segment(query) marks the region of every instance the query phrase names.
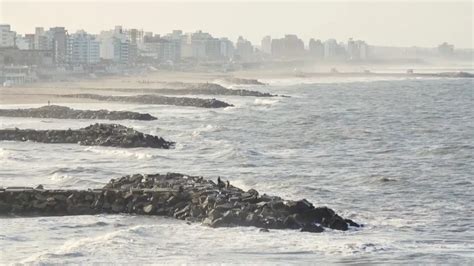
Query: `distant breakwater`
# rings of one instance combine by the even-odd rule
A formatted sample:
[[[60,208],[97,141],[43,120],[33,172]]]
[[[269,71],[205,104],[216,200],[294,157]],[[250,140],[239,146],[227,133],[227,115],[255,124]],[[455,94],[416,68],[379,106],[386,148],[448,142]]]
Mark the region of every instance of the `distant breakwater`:
[[[9,117],[21,117],[44,118],[69,119],[93,119],[116,120],[146,120],[144,121],[156,120],[157,118],[149,114],[126,111],[91,110],[76,110],[65,106],[51,105],[36,108],[20,109],[0,109],[0,116]]]
[[[174,142],[167,141],[160,137],[144,134],[131,128],[116,124],[95,124],[87,127],[75,130],[52,130],[14,129],[0,129],[0,140],[21,141],[29,141],[45,143],[76,143],[80,145],[95,146],[107,146],[127,148],[144,147],[170,149],[174,144]]]
[[[198,84],[185,85],[183,88],[159,88],[155,89],[151,88],[140,88],[136,89],[130,88],[121,88],[99,89],[104,90],[124,92],[130,92],[151,93],[171,95],[215,95],[238,96],[267,97],[274,97],[279,95],[274,95],[269,93],[249,90],[243,89],[229,89],[217,84],[211,83],[202,83]]]
[[[406,73],[379,73],[367,71],[368,72],[339,72],[336,70],[333,72],[299,72],[294,75],[301,78],[316,77],[387,77],[414,78],[418,77],[429,78],[474,78],[474,74],[466,72],[453,72],[431,73],[416,73],[410,70]]]
[[[279,197],[262,194],[253,189],[245,191],[218,178],[217,183],[198,176],[191,176],[175,173],[146,175],[138,174],[111,180],[104,188],[89,190],[45,190],[41,185],[36,188],[12,187],[0,189],[0,215],[28,216],[33,215],[77,215],[107,213],[129,213],[143,215],[156,215],[167,216],[192,222],[198,222],[211,227],[242,226],[254,226],[265,229],[296,229],[309,232],[323,232],[325,227],[337,230],[348,230],[350,226],[359,227],[360,225],[349,219],[344,219],[328,207],[315,207],[305,199],[296,201],[286,200]]]
[[[258,81],[260,80],[254,79],[239,78],[233,77],[229,77],[231,78],[226,78],[225,81],[231,83],[239,85],[266,85],[265,83]]]
[[[77,98],[90,99],[111,102],[122,102],[133,103],[146,104],[167,105],[184,106],[188,106],[206,108],[219,108],[232,107],[233,105],[219,100],[213,99],[190,98],[186,97],[173,97],[154,95],[146,95],[124,96],[109,96],[93,94],[66,94],[64,95],[57,95],[58,97],[71,98]]]

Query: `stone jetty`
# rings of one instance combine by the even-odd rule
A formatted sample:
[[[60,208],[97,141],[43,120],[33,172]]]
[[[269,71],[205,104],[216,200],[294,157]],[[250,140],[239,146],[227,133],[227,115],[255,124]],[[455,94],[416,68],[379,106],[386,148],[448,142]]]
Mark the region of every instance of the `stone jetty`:
[[[239,85],[266,85],[266,84],[261,82],[256,79],[251,79],[237,78],[234,77],[230,78],[226,78],[225,81],[227,81],[227,82]]]
[[[149,88],[138,89],[122,88],[106,89],[111,91],[130,92],[151,93],[171,95],[214,95],[237,96],[267,97],[274,97],[279,95],[274,95],[269,93],[249,90],[243,89],[229,89],[222,86],[218,84],[210,83],[200,83],[196,84],[177,84],[178,88],[167,88],[155,89]]]
[[[80,98],[97,100],[101,101],[118,102],[160,105],[190,106],[205,108],[223,108],[233,106],[233,105],[219,100],[213,99],[190,98],[188,97],[172,97],[156,95],[144,95],[122,96],[109,96],[93,94],[68,94],[64,95],[58,95],[59,97],[74,98]]]
[[[125,111],[92,110],[76,110],[65,106],[51,105],[39,107],[40,108],[16,109],[0,109],[0,116],[9,117],[21,117],[44,118],[69,119],[93,119],[116,120],[144,120],[148,121],[158,119],[150,114]]]
[[[94,146],[108,146],[128,148],[143,147],[170,149],[175,143],[167,141],[160,137],[144,134],[131,128],[116,124],[98,124],[100,123],[76,130],[51,130],[13,129],[0,129],[0,140],[21,141],[29,141],[47,143],[77,143],[81,145]]]
[[[41,185],[36,188],[10,187],[0,189],[0,215],[76,215],[106,213],[127,213],[143,215],[156,215],[167,216],[192,222],[198,222],[211,227],[242,226],[253,226],[268,229],[293,229],[309,232],[321,232],[328,228],[345,231],[351,227],[359,227],[360,225],[351,220],[342,218],[331,209],[326,207],[315,207],[305,199],[296,201],[283,199],[279,197],[262,194],[253,189],[245,191],[219,178],[216,183],[198,176],[191,176],[175,173],[145,175],[137,174],[112,180],[102,188],[91,190],[45,190]]]

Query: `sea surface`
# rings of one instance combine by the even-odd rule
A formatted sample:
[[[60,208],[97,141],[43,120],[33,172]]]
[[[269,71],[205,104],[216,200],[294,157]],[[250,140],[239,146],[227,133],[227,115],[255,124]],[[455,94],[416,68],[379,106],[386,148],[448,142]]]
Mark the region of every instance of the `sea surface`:
[[[4,264],[25,263],[133,263],[137,264],[186,263],[277,263],[281,264],[324,263],[400,263],[474,264],[474,86],[472,79],[425,78],[384,80],[366,79],[324,80],[265,80],[271,84],[263,87],[246,86],[241,88],[267,91],[292,97],[257,98],[251,97],[215,97],[233,103],[235,107],[220,109],[129,104],[68,104],[72,108],[123,110],[147,112],[159,118],[155,121],[119,121],[124,125],[177,142],[175,149],[168,150],[141,148],[88,147],[71,144],[46,144],[26,142],[0,142],[0,186],[35,186],[42,183],[46,188],[94,188],[103,186],[109,179],[129,174],[178,172],[215,179],[219,176],[244,189],[254,188],[263,193],[278,195],[290,199],[306,198],[317,206],[328,206],[344,216],[366,226],[345,232],[328,230],[320,234],[304,233],[291,230],[272,230],[266,234],[253,227],[239,227],[214,229],[169,218],[128,215],[103,215],[62,217],[0,218],[0,262]],[[0,128],[68,129],[87,126],[98,121],[0,117]],[[41,105],[2,105],[0,108],[37,107]]]

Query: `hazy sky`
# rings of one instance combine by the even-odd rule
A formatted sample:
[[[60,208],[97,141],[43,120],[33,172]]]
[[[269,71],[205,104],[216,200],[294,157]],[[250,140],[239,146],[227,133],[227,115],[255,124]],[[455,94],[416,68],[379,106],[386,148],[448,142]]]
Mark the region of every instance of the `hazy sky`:
[[[100,1],[80,0],[44,1],[0,0],[0,23],[11,24],[13,29],[19,33],[33,33],[35,25],[47,28],[54,26],[64,26],[71,32],[81,29],[97,34],[100,30],[113,28],[114,25],[122,25],[127,28],[139,28],[161,34],[177,29],[189,32],[201,29],[218,37],[229,36],[234,42],[239,35],[246,37],[255,44],[259,44],[263,36],[281,37],[285,34],[294,33],[301,37],[306,43],[312,37],[324,40],[331,38],[345,41],[350,37],[365,40],[370,44],[393,46],[418,46],[433,47],[444,41],[454,44],[458,48],[473,48],[473,1],[458,2],[454,1],[437,2],[433,1],[320,1],[287,2],[277,1],[222,1],[216,2],[188,1],[160,2],[154,1],[120,1],[104,0]]]

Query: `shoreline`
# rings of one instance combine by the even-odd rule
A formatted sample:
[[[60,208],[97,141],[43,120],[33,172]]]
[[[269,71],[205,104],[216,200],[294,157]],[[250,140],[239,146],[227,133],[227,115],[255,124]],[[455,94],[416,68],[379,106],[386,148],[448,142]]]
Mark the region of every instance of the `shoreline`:
[[[192,85],[201,83],[210,83],[225,84],[226,89],[230,86],[240,84],[232,84],[226,81],[236,78],[253,79],[259,81],[300,78],[301,79],[324,78],[344,79],[351,78],[442,78],[474,78],[474,74],[467,72],[434,72],[430,73],[370,72],[327,72],[277,71],[262,70],[262,71],[249,70],[247,71],[239,71],[227,73],[185,72],[163,71],[152,72],[145,75],[129,76],[117,76],[93,79],[85,79],[70,81],[61,81],[29,83],[15,86],[0,88],[0,105],[13,104],[45,104],[49,101],[56,104],[79,103],[98,103],[102,101],[91,99],[63,98],[56,95],[64,94],[67,89],[67,94],[96,93],[99,91],[107,96],[113,96],[121,93],[118,91],[106,90],[111,88],[130,89],[178,89],[182,87],[175,83],[182,83]],[[267,91],[269,94],[273,91]]]

